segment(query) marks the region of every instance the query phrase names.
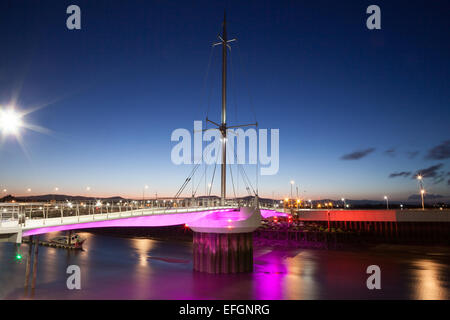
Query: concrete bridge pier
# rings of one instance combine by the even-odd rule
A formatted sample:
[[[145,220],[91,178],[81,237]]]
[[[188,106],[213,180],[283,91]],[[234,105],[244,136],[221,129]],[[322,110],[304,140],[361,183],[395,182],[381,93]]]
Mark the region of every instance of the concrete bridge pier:
[[[194,270],[196,271],[217,274],[222,274],[248,272],[253,272],[253,231],[257,229],[261,223],[261,217],[259,208],[245,207],[230,211],[224,211],[215,213],[191,224],[189,227],[193,230],[193,250]]]
[[[241,233],[212,233],[194,232],[193,237],[193,251],[194,269],[195,271],[220,274],[221,273],[253,272],[253,232]]]

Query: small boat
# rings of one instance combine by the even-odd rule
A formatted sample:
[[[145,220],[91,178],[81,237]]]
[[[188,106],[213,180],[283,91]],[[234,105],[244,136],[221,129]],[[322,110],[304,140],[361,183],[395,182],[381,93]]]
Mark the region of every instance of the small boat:
[[[77,234],[74,233],[69,236],[61,236],[51,239],[50,242],[51,243],[67,246],[70,246],[76,249],[82,249],[82,244],[84,243],[85,239],[82,238]]]

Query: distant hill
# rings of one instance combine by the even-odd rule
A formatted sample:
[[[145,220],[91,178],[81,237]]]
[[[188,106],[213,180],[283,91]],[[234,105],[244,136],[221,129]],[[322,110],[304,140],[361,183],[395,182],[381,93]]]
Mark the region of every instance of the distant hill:
[[[13,201],[20,202],[35,202],[58,201],[87,201],[92,200],[90,201],[99,200],[110,200],[115,201],[126,200],[119,196],[103,198],[90,197],[80,196],[61,195],[57,194],[46,194],[48,195],[25,196],[21,196],[17,197],[10,195],[0,198],[0,202],[9,202]]]

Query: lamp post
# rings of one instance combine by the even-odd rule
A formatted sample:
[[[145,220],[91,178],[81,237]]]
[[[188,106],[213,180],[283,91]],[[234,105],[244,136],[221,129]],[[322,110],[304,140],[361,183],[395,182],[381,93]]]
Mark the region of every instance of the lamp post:
[[[312,201],[310,198],[308,201],[310,204],[311,209],[313,209],[313,206]]]
[[[425,190],[423,189],[420,190],[421,196],[422,206],[422,210],[424,210],[424,196]]]
[[[292,180],[290,181],[291,187],[291,192],[290,197],[292,200],[293,196],[293,189],[292,191],[293,187],[293,186],[295,182],[296,181]]]
[[[57,187],[55,187],[54,190],[55,191],[54,200],[56,203],[56,194],[59,190],[59,188]]]
[[[143,189],[142,205],[144,208],[145,204],[145,190],[149,188],[148,184],[147,186],[146,184]]]
[[[88,198],[88,200],[87,200],[89,205],[88,210],[88,214],[90,214],[91,204],[91,200]],[[86,192],[88,193],[87,196],[88,197],[89,197],[89,192],[91,189],[91,187],[89,186],[86,187]]]
[[[341,198],[342,203],[343,201],[344,206],[343,206],[345,210],[346,205],[345,198]]]
[[[420,173],[417,177],[417,179],[419,182],[419,188],[421,197],[422,209],[423,211],[424,209],[424,195],[425,191],[423,187],[423,182],[422,184],[423,177]]]
[[[384,199],[386,200],[386,204],[388,210],[389,208],[389,203],[388,198],[385,194]]]

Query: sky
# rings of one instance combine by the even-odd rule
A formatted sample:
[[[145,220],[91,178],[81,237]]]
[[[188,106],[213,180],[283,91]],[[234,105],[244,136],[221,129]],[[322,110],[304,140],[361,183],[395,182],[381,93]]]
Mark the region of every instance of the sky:
[[[382,200],[384,195],[400,202],[419,192],[414,176],[418,172],[424,173],[424,183],[429,199],[450,196],[450,41],[450,6],[448,1],[152,1],[45,1],[17,0],[0,2],[0,109],[14,104],[17,110],[34,110],[23,117],[23,121],[47,129],[41,132],[20,128],[21,141],[10,135],[3,137],[0,148],[0,188],[13,195],[56,193],[78,195],[140,197],[173,196],[191,171],[192,165],[174,165],[170,157],[174,143],[169,139],[176,128],[193,129],[193,121],[209,118],[219,123],[221,106],[220,85],[221,47],[211,47],[221,30],[224,10],[227,14],[229,39],[234,37],[228,62],[228,124],[233,125],[258,121],[259,128],[279,129],[279,172],[275,175],[258,177],[259,196],[283,198],[289,195],[293,179],[301,197],[314,199],[335,198]],[[375,3],[381,8],[381,30],[369,30],[366,26],[366,7]],[[81,7],[81,30],[68,30],[66,9],[71,3]],[[256,184],[256,166],[244,166],[254,188]],[[201,178],[202,167],[183,195],[189,195]],[[246,195],[243,181],[234,183],[238,195]],[[212,190],[212,194],[220,194],[219,177],[217,173]],[[205,182],[200,182],[197,195],[205,194]],[[211,165],[206,174],[209,183],[215,166]],[[227,195],[233,195],[232,183],[228,183]]]

